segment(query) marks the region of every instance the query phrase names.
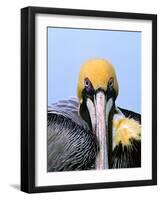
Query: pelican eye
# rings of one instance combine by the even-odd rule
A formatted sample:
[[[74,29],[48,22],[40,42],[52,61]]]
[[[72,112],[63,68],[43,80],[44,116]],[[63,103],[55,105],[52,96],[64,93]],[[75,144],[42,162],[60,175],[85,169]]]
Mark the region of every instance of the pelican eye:
[[[84,81],[84,86],[87,93],[92,93],[94,90],[92,84],[88,78],[85,78]]]
[[[84,83],[85,87],[88,87],[89,85],[90,84],[88,79],[85,79]]]
[[[108,84],[108,85],[111,90],[114,86],[114,82],[113,78],[110,78]]]

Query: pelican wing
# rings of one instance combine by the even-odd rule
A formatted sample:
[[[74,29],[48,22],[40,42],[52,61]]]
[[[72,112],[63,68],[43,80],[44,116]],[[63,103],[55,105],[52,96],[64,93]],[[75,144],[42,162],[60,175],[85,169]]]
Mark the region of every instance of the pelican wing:
[[[60,115],[64,117],[68,118],[74,122],[81,127],[82,127],[87,130],[89,130],[89,126],[88,125],[81,117],[78,113],[78,99],[75,97],[71,97],[70,99],[66,100],[61,100],[55,103],[54,103],[50,106],[48,106],[48,114],[53,114],[51,113],[55,114]]]
[[[139,113],[133,112],[133,111],[121,108],[119,108],[121,112],[126,116],[124,117],[132,118],[137,121],[141,124],[141,115]]]
[[[68,100],[60,101],[51,105],[48,109],[48,134],[47,157],[47,172],[60,171],[64,171],[79,170],[90,169],[94,168],[95,159],[98,151],[98,147],[96,137],[89,129],[88,126],[81,118],[78,114],[78,103],[76,98],[72,98]]]

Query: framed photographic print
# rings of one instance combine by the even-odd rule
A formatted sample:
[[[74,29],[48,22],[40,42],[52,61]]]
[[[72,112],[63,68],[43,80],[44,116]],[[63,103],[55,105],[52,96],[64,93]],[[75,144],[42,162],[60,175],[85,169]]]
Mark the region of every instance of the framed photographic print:
[[[157,185],[157,16],[153,14],[143,14],[101,11],[35,7],[21,8],[21,190],[29,193],[38,192],[77,190],[122,187],[153,185]]]

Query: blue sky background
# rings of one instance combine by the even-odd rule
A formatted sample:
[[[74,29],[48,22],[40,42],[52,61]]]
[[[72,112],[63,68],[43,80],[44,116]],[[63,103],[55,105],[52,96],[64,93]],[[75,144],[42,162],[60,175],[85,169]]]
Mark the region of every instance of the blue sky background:
[[[119,95],[116,101],[116,104],[121,107],[141,113],[141,32],[113,31],[79,29],[59,28],[48,28],[48,105],[59,100],[63,99],[67,99],[72,96],[76,96],[76,89],[78,76],[81,65],[87,60],[93,58],[104,58],[108,60],[112,63],[115,68],[118,81],[119,85]]]

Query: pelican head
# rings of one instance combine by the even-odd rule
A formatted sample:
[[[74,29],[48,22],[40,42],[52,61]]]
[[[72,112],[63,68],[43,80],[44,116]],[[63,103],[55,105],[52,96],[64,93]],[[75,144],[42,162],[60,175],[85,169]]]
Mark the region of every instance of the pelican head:
[[[79,101],[79,113],[82,118],[87,122],[92,131],[97,137],[99,145],[99,152],[96,159],[96,169],[105,169],[109,168],[112,150],[112,131],[108,131],[112,129],[112,115],[114,111],[115,107],[115,100],[118,94],[118,84],[116,76],[115,71],[111,63],[104,59],[91,59],[82,65],[79,75],[77,89],[77,94]]]

